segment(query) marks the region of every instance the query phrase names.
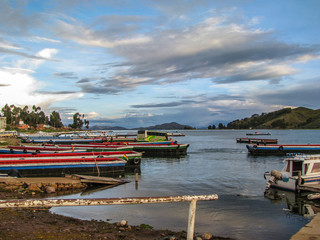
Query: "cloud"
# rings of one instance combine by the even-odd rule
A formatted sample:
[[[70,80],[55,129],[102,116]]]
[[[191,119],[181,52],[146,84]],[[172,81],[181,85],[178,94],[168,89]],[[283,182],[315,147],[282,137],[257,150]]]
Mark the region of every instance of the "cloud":
[[[42,56],[38,56],[22,52],[14,50],[11,50],[14,48],[6,46],[8,47],[7,48],[1,47],[0,48],[0,52],[5,54],[9,54],[21,56],[27,58],[39,60],[49,60],[47,59],[46,58]],[[17,49],[16,47],[15,49]]]
[[[32,76],[40,65],[47,60],[52,60],[52,57],[58,52],[56,49],[44,48],[36,53],[32,59],[30,60],[21,59],[15,62],[16,67],[6,67],[0,68],[0,83],[1,87],[0,92],[0,105],[13,104],[24,106],[25,105],[35,105],[46,108],[54,103],[71,99],[82,97],[83,93],[68,91],[52,92],[39,90],[46,85]]]
[[[319,96],[320,88],[319,82],[320,80],[320,76],[313,79],[306,80],[307,84],[296,84],[292,86],[288,86],[284,89],[279,90],[274,88],[272,91],[264,91],[252,96],[256,99],[266,104],[270,104],[275,105],[280,103],[284,106],[301,106],[310,108],[315,109],[320,109],[320,94]]]
[[[89,23],[85,24],[71,17],[61,17],[56,21],[53,29],[55,36],[86,47],[95,47],[104,48],[116,58],[118,63],[107,63],[98,67],[99,73],[83,75],[81,80],[76,83],[84,93],[99,94],[117,94],[124,91],[134,90],[140,86],[166,84],[186,81],[190,79],[210,79],[216,84],[229,83],[235,83],[249,81],[271,81],[278,84],[284,79],[300,72],[292,65],[299,61],[307,61],[319,55],[319,46],[291,44],[282,42],[276,39],[272,31],[265,31],[254,27],[259,17],[253,17],[251,22],[246,19],[234,8],[227,11],[207,11],[199,20],[192,23],[182,19],[174,19],[179,23],[188,23],[183,28],[182,25],[150,28],[149,31],[140,31],[148,21],[159,24],[156,19],[145,16],[129,15],[106,15],[97,17]],[[148,6],[153,7],[167,14],[167,6],[174,7],[175,3],[161,3],[149,2]],[[191,1],[181,9],[181,13],[188,12],[195,7],[197,1]],[[77,77],[67,72],[61,72],[54,75],[71,79]],[[206,1],[201,4],[210,4],[210,1]],[[64,4],[60,2],[60,7]]]
[[[243,68],[242,71],[232,71],[237,73],[233,75],[229,74],[229,76],[227,77],[219,77],[214,79],[215,82],[220,83],[230,83],[244,81],[248,81],[269,80],[273,80],[292,75],[298,72],[297,70],[292,68],[292,67],[285,65],[270,65],[266,66],[262,66],[257,68],[251,68],[247,71]]]
[[[25,105],[35,105],[43,107],[47,107],[51,105],[55,102],[63,101],[74,98],[84,96],[80,93],[66,92],[59,92],[61,93],[53,92],[40,92],[38,91],[41,86],[38,81],[27,73],[17,72],[11,72],[0,69],[0,84],[2,87],[0,93],[1,96],[0,101],[0,105],[3,106],[8,103],[8,104]]]
[[[151,84],[165,84],[174,82],[185,81],[191,78],[206,79],[208,78],[217,83],[226,83],[257,80],[262,81],[277,79],[279,81],[283,78],[296,74],[298,70],[293,68],[290,64],[295,64],[298,59],[304,56],[316,56],[319,52],[319,46],[306,46],[295,44],[288,44],[280,42],[273,37],[272,32],[263,31],[249,28],[248,26],[231,23],[226,18],[212,17],[199,23],[184,29],[176,29],[172,30],[168,29],[155,33],[147,43],[124,47],[115,46],[111,51],[125,59],[120,70],[110,79],[128,79],[124,82],[118,81],[118,86],[136,87],[140,85]],[[137,82],[137,79],[145,79],[146,81]]]
[[[161,103],[155,104],[145,104],[135,105],[131,105],[131,107],[136,108],[160,108],[175,107],[192,103],[196,102],[195,101],[189,100],[182,100],[184,101],[176,102]]]
[[[55,28],[55,31],[58,36],[65,39],[76,42],[79,44],[89,46],[108,48],[113,48],[119,46],[130,45],[143,44],[150,41],[149,37],[144,36],[141,34],[136,34],[135,36],[121,37],[110,36],[102,32],[95,31],[90,28],[80,25],[82,24],[75,23],[71,24],[60,20]]]
[[[41,41],[45,41],[55,43],[61,43],[61,41],[59,40],[42,37],[36,36],[34,38],[37,40]]]
[[[0,32],[8,35],[17,36],[15,35],[23,36],[28,35],[30,30],[43,25],[44,21],[43,15],[39,11],[39,13],[29,13],[27,14],[25,10],[26,2],[22,1],[13,1],[1,0],[0,17]]]
[[[56,72],[58,73],[54,73],[54,76],[61,78],[72,79],[78,79],[78,78],[74,72]]]

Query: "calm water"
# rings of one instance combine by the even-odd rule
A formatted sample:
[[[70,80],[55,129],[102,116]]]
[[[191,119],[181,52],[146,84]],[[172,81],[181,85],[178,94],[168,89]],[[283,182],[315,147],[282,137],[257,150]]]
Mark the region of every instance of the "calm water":
[[[219,200],[209,202],[201,201],[197,202],[195,232],[209,232],[215,235],[240,239],[288,239],[311,220],[308,214],[313,214],[306,211],[304,216],[288,210],[292,208],[297,209],[311,209],[309,205],[297,205],[294,199],[295,194],[277,193],[285,199],[281,200],[271,200],[264,196],[265,180],[263,176],[264,172],[283,167],[282,157],[274,156],[263,156],[253,157],[247,153],[246,144],[236,143],[236,137],[246,137],[246,133],[255,131],[225,130],[197,130],[195,131],[185,131],[186,136],[174,138],[180,143],[189,143],[188,153],[186,157],[178,159],[170,158],[143,158],[138,186],[135,183],[135,175],[129,175],[125,177],[132,181],[127,184],[89,194],[84,193],[63,197],[67,198],[101,198],[155,196],[188,195],[218,194]],[[168,203],[162,204],[125,205],[115,206],[69,207],[53,208],[52,212],[81,219],[93,219],[117,222],[123,219],[128,220],[130,225],[148,224],[157,229],[186,230],[189,207],[189,203]],[[257,138],[277,138],[280,144],[309,143],[320,144],[320,130],[270,130],[271,136],[257,136]]]

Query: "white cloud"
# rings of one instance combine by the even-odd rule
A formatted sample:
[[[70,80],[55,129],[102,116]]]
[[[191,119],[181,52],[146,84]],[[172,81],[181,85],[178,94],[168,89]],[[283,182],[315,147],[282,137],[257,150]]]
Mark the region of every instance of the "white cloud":
[[[44,41],[56,43],[61,43],[61,41],[59,40],[42,37],[36,36],[33,38],[37,39],[35,40]]]
[[[91,119],[99,116],[99,113],[95,112],[90,112],[86,114],[85,115],[86,120],[87,119]]]
[[[38,80],[31,75],[36,73],[39,65],[52,58],[58,51],[57,49],[48,48],[44,48],[35,55],[41,58],[37,59],[21,59],[12,64],[12,67],[4,67],[0,69],[0,106],[7,104],[12,105],[10,104],[21,105],[35,105],[40,106],[44,108],[48,107],[54,103],[75,98],[83,97],[83,93],[78,93],[68,92],[64,93],[46,92],[41,92],[42,87],[45,86],[44,82]]]
[[[5,69],[0,69],[0,106],[4,106],[5,104],[26,105],[35,105],[43,107],[47,107],[56,102],[62,101],[83,96],[83,93],[68,93],[64,94],[46,93],[37,92],[43,84],[31,76],[28,71],[21,71],[20,68],[17,72],[10,69],[12,71],[8,71]]]

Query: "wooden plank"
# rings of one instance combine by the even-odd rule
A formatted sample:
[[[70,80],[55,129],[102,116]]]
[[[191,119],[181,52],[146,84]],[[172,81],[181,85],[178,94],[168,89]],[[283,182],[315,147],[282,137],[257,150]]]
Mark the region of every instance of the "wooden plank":
[[[320,193],[320,184],[312,184],[308,185],[303,185],[299,186],[300,190],[309,191],[316,192]]]
[[[78,177],[82,180],[80,181],[93,181],[91,182],[96,181],[103,182],[103,181],[107,182],[120,183],[124,183],[129,182],[129,181],[121,179],[117,179],[108,177],[90,176],[86,175],[79,175],[75,174],[72,176]]]
[[[22,199],[4,200],[0,200],[0,208],[9,208],[24,207],[28,208],[33,207],[52,207],[75,206],[83,206],[106,205],[112,205],[135,204],[147,204],[160,203],[183,202],[189,202],[193,200],[202,201],[207,201],[218,200],[218,194],[212,194],[210,195],[194,195],[176,196],[154,197],[138,197],[116,198],[101,198],[79,199]]]

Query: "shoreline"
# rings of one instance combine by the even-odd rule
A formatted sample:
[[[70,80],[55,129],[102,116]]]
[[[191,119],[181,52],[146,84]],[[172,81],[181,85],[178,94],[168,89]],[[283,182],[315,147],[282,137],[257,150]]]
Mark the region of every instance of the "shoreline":
[[[79,240],[84,239],[114,239],[147,240],[156,239],[185,240],[188,232],[184,231],[177,232],[169,230],[157,230],[147,224],[142,223],[138,226],[134,226],[128,225],[127,221],[123,220],[117,223],[110,223],[106,221],[88,220],[83,220],[71,217],[64,216],[49,212],[50,208],[2,208],[0,211],[0,239],[75,239]],[[43,194],[33,194],[32,192],[22,193],[11,191],[0,191],[0,200],[17,199],[44,198]],[[227,239],[231,240],[233,238],[215,236],[210,233],[202,233],[204,234],[195,233],[196,239],[217,240]]]

